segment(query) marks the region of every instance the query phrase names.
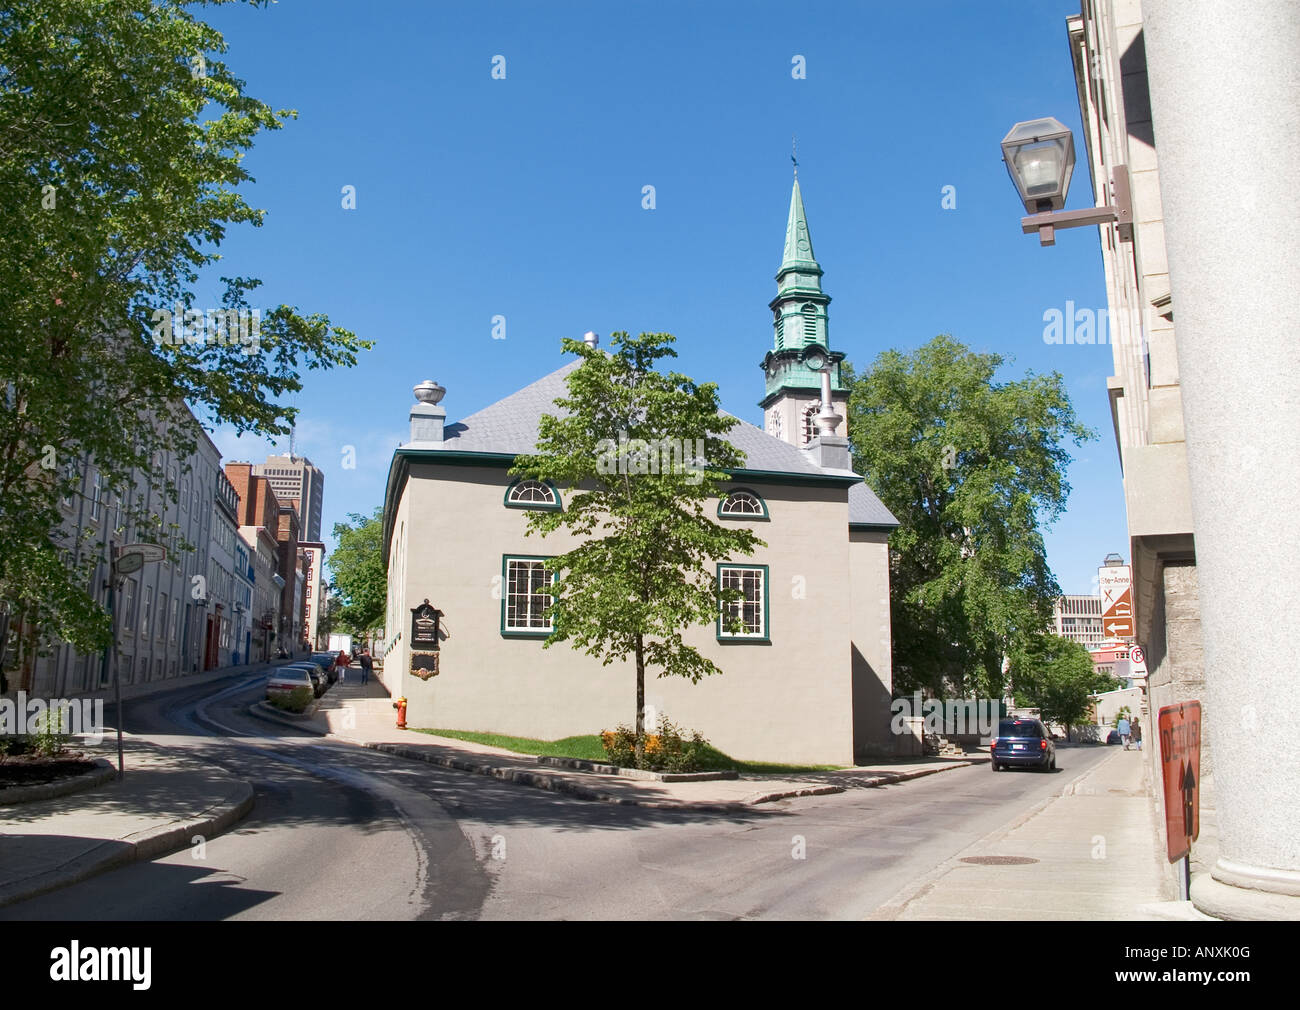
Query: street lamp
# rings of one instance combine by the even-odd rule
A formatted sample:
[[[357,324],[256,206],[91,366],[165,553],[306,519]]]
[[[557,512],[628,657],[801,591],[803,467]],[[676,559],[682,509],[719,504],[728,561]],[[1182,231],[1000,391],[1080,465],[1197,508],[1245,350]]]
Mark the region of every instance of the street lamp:
[[[1122,239],[1130,239],[1132,218],[1127,168],[1123,165],[1115,165],[1110,182],[1114,202],[1104,206],[1075,211],[1063,211],[1075,163],[1073,133],[1057,119],[1048,117],[1016,123],[1001,142],[1003,160],[1029,216],[1022,219],[1022,231],[1027,234],[1037,231],[1043,246],[1055,245],[1055,228],[1068,228],[1112,222],[1120,225]]]
[[[1004,161],[1029,214],[1063,209],[1075,162],[1072,132],[1056,119],[1050,117],[1015,124],[1001,143]]]

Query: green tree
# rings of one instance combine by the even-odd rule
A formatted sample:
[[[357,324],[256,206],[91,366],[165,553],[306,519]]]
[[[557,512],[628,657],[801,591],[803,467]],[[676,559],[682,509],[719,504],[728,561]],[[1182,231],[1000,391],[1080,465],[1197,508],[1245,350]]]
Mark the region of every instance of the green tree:
[[[350,523],[336,523],[332,530],[338,546],[329,556],[328,563],[334,577],[331,586],[341,606],[330,611],[331,618],[354,635],[362,636],[383,626],[387,601],[387,584],[383,561],[382,540],[382,506],[369,518],[356,513],[349,514]]]
[[[1010,671],[1016,704],[1039,709],[1042,719],[1063,724],[1068,731],[1085,720],[1091,706],[1091,695],[1117,689],[1120,685],[1114,678],[1096,670],[1091,656],[1083,644],[1052,634],[1040,634],[1027,637],[1016,649],[1011,658]]]
[[[738,601],[739,590],[718,590],[714,562],[750,553],[762,543],[747,528],[717,524],[707,507],[730,470],[743,466],[744,454],[724,439],[738,419],[719,412],[716,384],[697,384],[684,374],[657,371],[658,360],[676,356],[671,335],[643,333],[634,339],[622,332],[613,334],[609,353],[565,338],[563,350],[582,357],[582,364],[567,376],[569,396],[555,400],[563,414],[542,416],[536,454],[518,456],[512,473],[569,488],[564,511],[528,512],[528,534],[564,530],[583,539],[580,545],[552,560],[558,578],[549,609],[555,627],[544,646],[564,641],[607,664],[634,658],[636,678],[636,751],[638,764],[644,753],[644,687],[647,668],[658,668],[658,676],[683,676],[694,682],[721,670],[681,638],[690,626],[710,624],[719,618],[719,600]],[[740,631],[739,621],[727,614],[727,627]]]
[[[1061,514],[1070,489],[1063,476],[1071,458],[1063,444],[1096,437],[1077,420],[1059,373],[1005,382],[995,380],[1002,356],[976,353],[944,334],[909,354],[893,350],[881,354],[868,371],[853,380],[847,414],[856,468],[901,523],[891,538],[891,592],[895,686],[903,692],[921,688],[1000,698],[1004,682],[1003,663],[1019,640],[1046,629],[1059,588],[1047,564],[1041,530]]]
[[[259,132],[279,129],[293,111],[276,111],[250,96],[221,57],[228,49],[222,35],[173,0],[10,0],[0,12],[0,199],[5,207],[0,246],[0,534],[0,594],[24,621],[86,650],[107,645],[110,630],[88,576],[112,529],[91,543],[61,540],[59,498],[79,494],[77,465],[90,459],[140,539],[166,540],[168,532],[132,491],[138,479],[176,500],[178,483],[155,462],[163,448],[184,459],[199,438],[187,402],[198,415],[271,438],[287,433],[295,412],[278,401],[301,388],[299,370],[353,365],[367,343],[319,314],[304,315],[286,304],[267,308],[256,325],[249,296],[262,282],[246,276],[223,277],[220,305],[205,306],[197,292],[201,273],[217,262],[227,227],[261,225],[264,213],[246,203],[238,188],[252,179],[241,161]]]

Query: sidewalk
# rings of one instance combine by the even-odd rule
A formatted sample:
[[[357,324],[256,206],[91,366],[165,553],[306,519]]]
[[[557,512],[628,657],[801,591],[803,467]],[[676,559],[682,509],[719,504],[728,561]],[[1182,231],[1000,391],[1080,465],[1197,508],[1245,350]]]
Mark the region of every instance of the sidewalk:
[[[1085,775],[1063,787],[1063,792],[1025,814],[1015,824],[979,841],[943,865],[921,885],[887,903],[873,918],[971,920],[1097,919],[1134,921],[1157,918],[1139,906],[1168,900],[1156,846],[1160,837],[1146,790],[1142,753],[1116,749]]]
[[[195,835],[209,840],[242,818],[254,806],[252,785],[221,770],[172,751],[136,743],[131,744],[131,759],[125,779],[63,797],[0,806],[0,907],[51,891],[132,861],[152,859],[192,843]],[[110,748],[86,749],[95,756],[110,757]]]
[[[546,764],[548,760],[481,744],[396,728],[396,713],[385,687],[373,678],[363,687],[355,670],[337,684],[322,697],[311,719],[292,719],[252,707],[250,714],[352,744],[443,767],[479,774],[589,800],[654,808],[732,811],[787,798],[844,792],[848,789],[879,787],[988,760],[984,755],[892,761],[844,770],[776,775],[742,775],[738,778],[664,782]]]

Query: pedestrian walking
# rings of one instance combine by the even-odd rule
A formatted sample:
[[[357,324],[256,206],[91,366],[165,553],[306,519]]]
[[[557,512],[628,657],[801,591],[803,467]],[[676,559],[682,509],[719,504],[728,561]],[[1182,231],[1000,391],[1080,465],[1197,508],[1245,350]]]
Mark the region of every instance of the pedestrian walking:
[[[340,650],[335,663],[338,674],[338,678],[339,682],[344,682],[347,669],[349,664],[350,658],[346,652]]]
[[[1131,735],[1130,723],[1128,719],[1123,717],[1118,720],[1116,728],[1119,734],[1125,750],[1130,748]]]
[[[1140,722],[1134,718],[1132,725],[1131,732],[1132,739],[1135,744],[1138,751],[1142,751],[1142,732]]]
[[[361,668],[361,683],[364,685],[368,683],[373,667],[373,662],[368,650],[364,648],[360,655],[359,661]]]

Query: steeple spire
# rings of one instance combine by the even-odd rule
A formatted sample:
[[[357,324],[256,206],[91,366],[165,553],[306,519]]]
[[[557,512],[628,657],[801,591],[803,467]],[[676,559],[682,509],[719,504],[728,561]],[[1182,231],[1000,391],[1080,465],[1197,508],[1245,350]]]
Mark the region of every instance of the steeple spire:
[[[782,263],[776,276],[781,294],[794,287],[805,290],[820,291],[820,278],[823,272],[815,258],[800,186],[796,173],[791,196]]]
[[[820,363],[829,361],[831,371],[828,380],[833,411],[838,419],[836,434],[842,434],[843,409],[847,394],[840,375],[840,363],[845,355],[830,350],[828,315],[829,296],[821,290],[822,270],[814,255],[797,169],[797,156],[792,149],[792,160],[795,168],[782,261],[776,276],[778,291],[768,308],[773,312],[773,348],[763,360],[766,394],[760,404],[766,413],[766,428],[771,433],[801,447],[815,436],[814,419],[821,411],[821,401],[826,395]]]

